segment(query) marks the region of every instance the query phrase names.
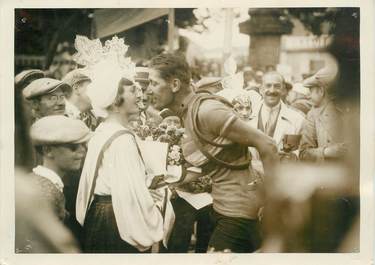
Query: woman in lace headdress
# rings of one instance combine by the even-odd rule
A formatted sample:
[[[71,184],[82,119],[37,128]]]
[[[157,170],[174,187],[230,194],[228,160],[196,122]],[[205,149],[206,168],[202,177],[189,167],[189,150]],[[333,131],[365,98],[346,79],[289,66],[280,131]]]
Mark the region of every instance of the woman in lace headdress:
[[[88,150],[83,169],[78,190],[76,210],[77,219],[84,228],[84,252],[95,253],[136,253],[149,251],[152,245],[162,240],[163,234],[163,220],[161,212],[156,205],[157,197],[148,190],[145,183],[146,178],[145,169],[135,136],[128,128],[129,121],[139,116],[142,99],[141,87],[134,82],[135,66],[125,55],[127,48],[122,39],[115,37],[103,47],[99,40],[91,41],[84,37],[77,37],[76,46],[78,53],[76,57],[78,63],[86,65],[92,81],[88,88],[88,93],[95,113],[105,120],[96,129],[93,136],[88,144]]]

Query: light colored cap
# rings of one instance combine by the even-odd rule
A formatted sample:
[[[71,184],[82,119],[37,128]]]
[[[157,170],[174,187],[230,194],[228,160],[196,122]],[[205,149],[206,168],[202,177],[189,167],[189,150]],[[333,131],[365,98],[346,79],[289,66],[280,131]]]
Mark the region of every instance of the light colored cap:
[[[199,89],[203,89],[209,87],[214,86],[220,83],[222,79],[221,77],[204,77],[195,84],[195,86]]]
[[[65,92],[70,93],[71,91],[71,87],[67,84],[59,80],[50,78],[41,78],[33,81],[23,90],[23,94],[26,99],[30,99],[43,95],[49,94],[56,90],[56,89],[60,88]]]
[[[62,81],[72,87],[76,84],[80,82],[87,81],[91,81],[91,80],[88,75],[87,75],[83,69],[76,69],[74,70],[69,72],[62,80]]]
[[[317,73],[303,81],[303,85],[308,88],[317,87],[321,87],[328,88],[334,81],[337,75],[337,69],[330,67],[325,67],[318,71]]]
[[[35,146],[42,145],[49,145],[70,143],[75,144],[87,142],[91,138],[91,133],[88,127],[80,120],[71,118],[61,115],[53,115],[44,117],[38,120],[31,126],[30,131],[30,136],[32,141]]]
[[[309,96],[310,92],[309,88],[305,87],[302,83],[295,83],[293,86],[292,91],[294,91],[301,94],[306,95],[304,96]]]
[[[37,79],[42,78],[45,76],[43,71],[42,71],[38,69],[28,69],[30,70],[25,70],[21,72],[15,76],[15,83],[18,88],[19,86],[21,90],[33,81]]]

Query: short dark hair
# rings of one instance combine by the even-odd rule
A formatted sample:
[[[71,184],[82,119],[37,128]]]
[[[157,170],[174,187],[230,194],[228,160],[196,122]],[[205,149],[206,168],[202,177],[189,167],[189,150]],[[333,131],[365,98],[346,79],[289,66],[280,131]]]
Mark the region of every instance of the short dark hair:
[[[173,78],[178,78],[183,84],[189,85],[191,80],[191,71],[189,66],[186,60],[183,55],[174,53],[164,53],[156,56],[151,59],[149,67],[155,69],[159,71],[162,78],[166,80],[170,80]]]
[[[49,145],[45,144],[46,145],[39,145],[34,147],[37,154],[41,155],[39,156],[44,156],[46,153],[47,152],[51,149],[49,148],[53,145]]]
[[[71,55],[75,54],[76,51],[73,45],[71,44],[65,43],[60,47],[58,47],[55,54],[58,55],[60,55],[66,52],[67,52]]]

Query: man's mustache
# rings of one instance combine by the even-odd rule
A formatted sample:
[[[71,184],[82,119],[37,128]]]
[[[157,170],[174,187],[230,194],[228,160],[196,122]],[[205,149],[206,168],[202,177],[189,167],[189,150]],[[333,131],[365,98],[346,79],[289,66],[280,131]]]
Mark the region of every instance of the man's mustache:
[[[268,92],[264,94],[267,96],[274,96],[275,97],[280,95],[280,93],[276,92]]]

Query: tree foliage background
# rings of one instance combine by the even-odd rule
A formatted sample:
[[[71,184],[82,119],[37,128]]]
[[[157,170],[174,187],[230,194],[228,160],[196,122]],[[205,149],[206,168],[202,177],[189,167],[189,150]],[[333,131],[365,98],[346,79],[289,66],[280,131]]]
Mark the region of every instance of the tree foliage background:
[[[58,44],[66,41],[72,43],[77,34],[91,36],[91,27],[94,9],[16,9],[15,14],[15,54],[38,55],[46,55],[46,68],[52,60]],[[359,10],[351,8],[282,8],[282,16],[286,19],[296,18],[300,20],[306,28],[316,35],[324,33],[340,36],[346,36],[342,41],[359,38],[359,27],[355,28],[359,19]],[[200,32],[207,30],[207,22],[210,18],[217,19],[223,19],[221,9],[211,9],[207,8],[200,12],[193,8],[175,8],[176,27],[187,28]],[[353,50],[358,50],[355,43],[347,43],[349,49],[347,53]],[[164,26],[161,35],[166,40],[166,27]],[[354,53],[350,57],[358,57]],[[234,16],[239,16],[236,12]]]

